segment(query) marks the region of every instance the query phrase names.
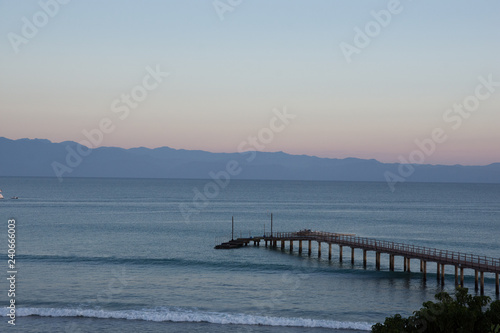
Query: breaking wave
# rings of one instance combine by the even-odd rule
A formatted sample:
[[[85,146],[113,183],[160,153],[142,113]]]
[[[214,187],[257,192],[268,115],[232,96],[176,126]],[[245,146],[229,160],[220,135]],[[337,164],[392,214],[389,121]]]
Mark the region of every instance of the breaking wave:
[[[208,312],[192,310],[162,308],[139,310],[121,310],[115,311],[105,310],[50,308],[18,308],[16,312],[16,316],[68,317],[78,317],[108,319],[116,319],[139,320],[159,322],[202,322],[218,324],[253,325],[271,326],[294,327],[321,328],[362,330],[370,331],[372,324],[364,322],[348,322],[317,319],[277,317],[260,316],[247,314],[231,313]],[[8,308],[0,308],[0,314],[5,317],[8,313]]]

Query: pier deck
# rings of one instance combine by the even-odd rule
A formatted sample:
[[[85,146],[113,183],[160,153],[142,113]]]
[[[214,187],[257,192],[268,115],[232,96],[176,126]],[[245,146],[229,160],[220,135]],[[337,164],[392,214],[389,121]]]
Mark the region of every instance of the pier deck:
[[[318,242],[318,257],[321,257],[321,243],[327,243],[329,248],[328,259],[332,259],[332,244],[339,245],[339,261],[343,261],[343,246],[351,247],[351,262],[354,263],[354,249],[363,249],[363,263],[366,267],[367,251],[375,251],[376,268],[380,270],[380,254],[389,254],[389,270],[394,271],[394,260],[396,255],[404,258],[404,271],[410,271],[411,258],[420,260],[420,270],[425,281],[427,270],[427,261],[436,263],[437,278],[444,285],[445,265],[455,266],[455,284],[459,285],[459,269],[460,271],[460,285],[464,284],[464,269],[471,269],[475,271],[475,287],[477,291],[480,277],[481,294],[484,294],[484,273],[495,273],[496,295],[500,294],[499,282],[500,266],[500,258],[495,258],[439,249],[406,244],[355,236],[354,234],[334,233],[303,230],[296,232],[281,232],[267,233],[262,236],[235,239],[228,242],[217,245],[215,249],[229,249],[247,246],[250,242],[259,247],[260,242],[265,242],[265,246],[277,247],[277,243],[281,241],[281,248],[285,249],[285,243],[289,241],[289,247],[292,251],[295,240],[299,242],[298,254],[302,253],[302,241],[308,241],[308,254],[311,255],[311,241]]]

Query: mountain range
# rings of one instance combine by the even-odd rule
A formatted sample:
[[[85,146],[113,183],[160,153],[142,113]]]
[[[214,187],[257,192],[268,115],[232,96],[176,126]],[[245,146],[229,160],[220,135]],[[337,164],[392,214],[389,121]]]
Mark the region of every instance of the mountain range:
[[[484,166],[445,165],[382,163],[373,159],[345,158],[341,159],[289,154],[280,152],[213,153],[205,151],[176,149],[165,147],[152,149],[143,147],[127,149],[115,147],[102,147],[91,149],[71,141],[55,143],[45,139],[27,139],[11,140],[0,136],[0,176],[30,176],[57,177],[61,179],[65,177],[111,177],[134,178],[183,178],[196,179],[223,178],[227,176],[233,179],[298,180],[355,181],[387,181],[390,186],[402,181],[419,182],[457,182],[480,183],[500,183],[500,162]]]

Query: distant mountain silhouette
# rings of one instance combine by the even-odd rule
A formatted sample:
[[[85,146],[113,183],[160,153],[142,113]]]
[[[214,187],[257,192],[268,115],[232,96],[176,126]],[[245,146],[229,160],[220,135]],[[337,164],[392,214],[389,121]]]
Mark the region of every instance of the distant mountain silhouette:
[[[159,178],[186,178],[199,179],[220,178],[232,170],[231,179],[315,180],[356,181],[381,181],[444,182],[500,183],[500,162],[485,166],[437,165],[403,165],[395,163],[382,163],[372,159],[347,158],[343,159],[322,158],[303,155],[292,155],[282,152],[212,153],[198,150],[180,150],[164,147],[154,149],[140,148],[125,149],[114,147],[104,147],[89,149],[74,142],[53,143],[43,139],[26,139],[12,140],[0,137],[0,176],[87,177]]]

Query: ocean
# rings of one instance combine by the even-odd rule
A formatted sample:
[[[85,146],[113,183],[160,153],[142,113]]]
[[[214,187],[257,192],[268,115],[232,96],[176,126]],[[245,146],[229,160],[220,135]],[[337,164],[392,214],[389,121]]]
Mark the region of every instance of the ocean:
[[[1,240],[4,262],[0,282],[1,332],[342,332],[367,332],[372,325],[395,313],[409,315],[441,290],[454,292],[454,267],[448,267],[444,288],[436,279],[435,265],[429,265],[426,284],[418,270],[418,261],[412,262],[413,272],[403,272],[403,259],[396,256],[396,272],[389,272],[389,256],[382,255],[381,271],[375,270],[375,255],[369,252],[367,268],[363,267],[361,253],[356,252],[355,264],[350,263],[350,251],[344,251],[344,262],[338,262],[338,246],[333,246],[333,257],[330,262],[323,247],[323,256],[318,259],[316,242],[309,258],[306,250],[299,256],[297,243],[293,251],[260,247],[251,246],[229,250],[214,250],[214,244],[231,239],[231,217],[235,222],[235,236],[256,236],[270,231],[270,214],[273,213],[273,231],[297,231],[302,229],[351,233],[361,236],[489,256],[498,258],[500,251],[500,184],[400,183],[392,193],[386,183],[366,182],[255,181],[232,180],[225,186],[214,187],[206,180],[65,178],[61,183],[55,178],[14,178],[2,177],[0,183],[5,199],[0,201]],[[8,296],[8,219],[15,219],[15,297]],[[494,274],[485,274],[485,294],[496,300]],[[14,297],[16,306],[15,326],[8,323],[9,303]],[[474,293],[473,271],[465,270],[465,286]]]

